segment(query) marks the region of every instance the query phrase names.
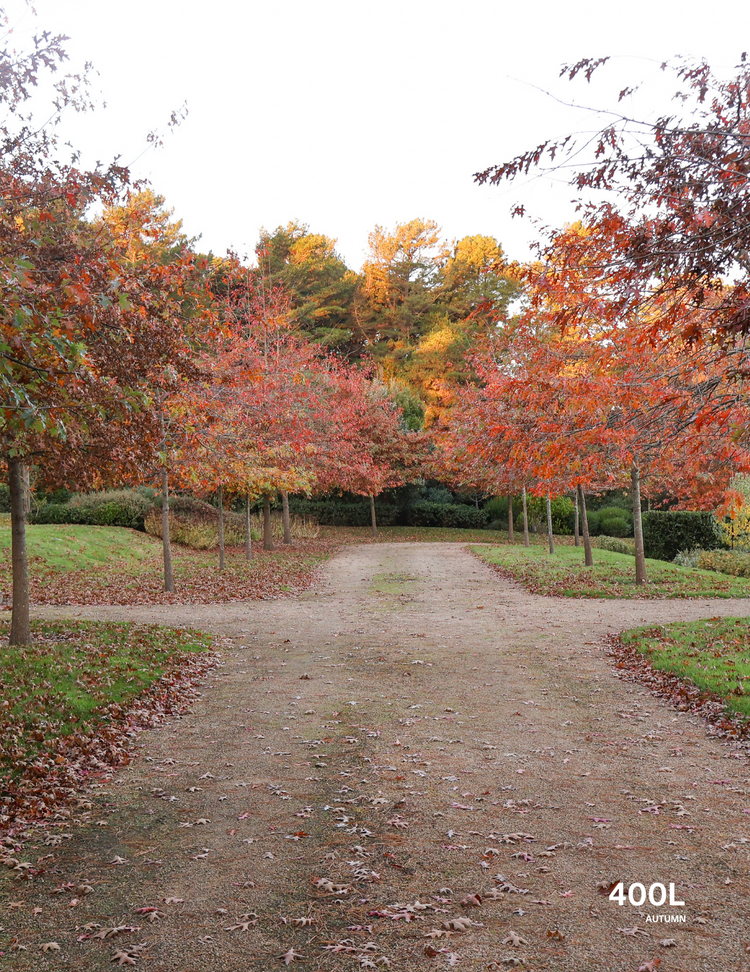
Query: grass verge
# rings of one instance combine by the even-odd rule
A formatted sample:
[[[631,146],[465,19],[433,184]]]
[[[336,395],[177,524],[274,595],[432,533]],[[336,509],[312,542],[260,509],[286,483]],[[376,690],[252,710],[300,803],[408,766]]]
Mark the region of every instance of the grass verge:
[[[0,825],[6,828],[19,813],[42,818],[73,795],[93,775],[126,759],[129,740],[138,728],[156,724],[165,714],[177,710],[192,697],[192,686],[214,661],[209,636],[155,626],[107,622],[46,622],[33,624],[33,644],[14,648],[0,641],[0,688]],[[7,638],[8,624],[0,626],[0,637]]]
[[[606,598],[653,598],[750,597],[750,582],[746,579],[721,575],[711,571],[682,567],[661,561],[646,560],[648,583],[642,586],[635,585],[634,557],[599,549],[594,551],[594,567],[585,568],[583,547],[560,546],[551,557],[544,547],[536,546],[529,548],[508,545],[484,549],[472,548],[472,552],[505,576],[521,583],[533,593],[552,596]]]
[[[26,525],[27,552],[32,568],[49,569],[60,571],[93,568],[114,562],[139,563],[158,553],[161,544],[153,538],[133,530],[116,527],[50,524],[46,525]],[[0,575],[10,570],[11,531],[9,526],[0,526]]]
[[[645,684],[683,710],[691,710],[707,718],[727,735],[747,737],[750,733],[750,618],[714,618],[692,622],[682,622],[631,629],[623,632],[612,643],[618,669],[626,669],[633,678]]]

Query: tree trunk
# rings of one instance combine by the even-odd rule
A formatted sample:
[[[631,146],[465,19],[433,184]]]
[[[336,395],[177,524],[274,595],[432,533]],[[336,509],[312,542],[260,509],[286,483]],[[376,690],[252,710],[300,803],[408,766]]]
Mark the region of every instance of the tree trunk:
[[[588,524],[585,496],[582,486],[579,485],[577,489],[577,498],[580,507],[585,559],[585,566],[593,566],[593,557]]]
[[[578,487],[574,493],[574,500],[575,504],[574,515],[574,544],[576,547],[580,546],[579,523],[579,504]]]
[[[284,544],[292,544],[292,539],[289,508],[288,494],[286,491],[282,491],[282,505],[283,527]]]
[[[555,551],[552,522],[551,497],[548,492],[546,501],[548,534],[549,546],[549,553],[554,555]]]
[[[370,503],[372,536],[377,538],[377,526],[375,504],[375,499],[373,494],[369,494]]]
[[[31,511],[31,493],[30,470],[29,466],[24,463],[21,467],[23,498],[23,510],[27,520]]]
[[[508,543],[514,543],[513,505],[513,494],[509,493],[507,498],[508,508]]]
[[[218,530],[219,552],[219,567],[222,571],[225,567],[225,550],[224,527],[223,492],[221,485],[218,488]]]
[[[12,547],[12,616],[10,638],[10,645],[22,645],[31,643],[31,636],[29,610],[29,587],[25,529],[26,517],[24,510],[24,464],[18,459],[8,459],[11,513]]]
[[[165,466],[162,470],[162,532],[164,576],[164,592],[175,592],[171,550],[169,515],[169,488],[168,471]]]
[[[526,488],[524,485],[522,493],[523,522],[524,538],[524,544],[526,548],[530,547],[529,530],[527,506],[527,499]]]
[[[246,523],[246,531],[245,552],[247,561],[252,561],[252,547],[251,524],[251,502],[249,493],[246,497],[245,513]]]
[[[267,551],[271,551],[275,550],[273,542],[270,504],[271,500],[270,494],[266,493],[263,497],[263,549]]]
[[[647,581],[644,546],[643,539],[640,485],[640,472],[638,467],[634,464],[631,469],[631,479],[633,510],[635,545],[635,579],[636,585],[644,585]]]

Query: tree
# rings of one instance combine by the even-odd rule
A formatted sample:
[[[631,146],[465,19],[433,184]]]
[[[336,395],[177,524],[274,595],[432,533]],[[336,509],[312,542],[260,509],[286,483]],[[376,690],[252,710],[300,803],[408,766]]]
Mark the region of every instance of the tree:
[[[256,251],[260,273],[271,289],[280,285],[290,298],[289,320],[296,324],[322,346],[344,352],[352,351],[357,343],[353,341],[353,300],[358,281],[357,275],[349,270],[335,249],[336,241],[324,235],[311,233],[307,225],[291,222],[285,227],[279,226],[272,234],[262,230]]]
[[[675,75],[678,86],[674,99],[682,110],[650,120],[636,119],[614,109],[593,140],[587,132],[585,145],[573,136],[547,141],[510,160],[475,174],[477,182],[499,184],[537,168],[547,171],[573,166],[572,184],[580,191],[595,190],[594,198],[585,203],[586,219],[618,244],[610,249],[609,270],[617,269],[618,285],[612,313],[627,317],[659,300],[660,312],[653,325],[663,332],[717,345],[721,354],[735,354],[737,375],[747,374],[743,344],[737,340],[750,332],[750,66],[744,53],[733,75],[726,79],[718,78],[706,62],[681,59],[661,66]],[[582,73],[588,81],[609,59],[585,59],[561,70],[572,80]],[[635,89],[627,88],[620,92],[620,102]],[[601,189],[614,196],[601,202]],[[681,312],[687,303],[691,314]]]
[[[373,537],[377,534],[375,499],[383,490],[415,481],[425,469],[430,447],[430,439],[426,434],[410,431],[402,420],[400,409],[390,396],[387,387],[380,382],[371,380],[363,371],[338,366],[329,369],[325,377],[326,420],[317,441],[314,462],[317,489],[323,492],[342,490],[369,497]]]

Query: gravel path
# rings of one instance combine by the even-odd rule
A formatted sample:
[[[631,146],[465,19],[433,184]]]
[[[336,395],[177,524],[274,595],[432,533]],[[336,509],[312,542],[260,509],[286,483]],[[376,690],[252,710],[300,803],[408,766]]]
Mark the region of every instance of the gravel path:
[[[580,601],[537,597],[504,580],[457,544],[396,544],[350,547],[326,566],[318,587],[295,600],[225,605],[140,608],[44,608],[44,617],[118,618],[202,627],[230,640],[200,702],[185,716],[138,738],[138,759],[93,794],[87,821],[59,845],[38,850],[53,855],[42,878],[12,886],[17,908],[6,902],[3,923],[28,950],[5,955],[8,968],[101,970],[121,964],[172,972],[271,970],[288,964],[304,969],[522,969],[723,972],[750,969],[750,771],[747,748],[708,736],[704,722],[670,708],[634,684],[619,680],[603,645],[605,635],[638,624],[724,615],[750,615],[750,601]],[[662,884],[683,906],[617,904],[600,891],[617,882],[642,884],[658,901]]]

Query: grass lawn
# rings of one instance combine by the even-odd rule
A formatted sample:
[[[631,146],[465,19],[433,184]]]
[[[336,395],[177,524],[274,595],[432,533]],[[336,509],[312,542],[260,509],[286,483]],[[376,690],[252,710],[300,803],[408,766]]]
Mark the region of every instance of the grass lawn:
[[[227,548],[226,569],[218,569],[218,550],[197,550],[173,544],[173,557],[176,593],[168,595],[163,592],[162,544],[160,540],[134,530],[112,527],[76,525],[28,525],[27,532],[31,602],[37,604],[102,604],[197,603],[222,602],[283,596],[304,589],[312,582],[314,569],[337,550],[344,540],[322,539],[296,541],[291,548],[277,542],[275,553],[266,553],[255,543],[253,560],[247,563],[243,548]],[[11,585],[10,529],[0,527],[0,588],[9,596]]]
[[[136,563],[158,554],[161,542],[152,537],[136,531],[115,527],[49,524],[49,525],[27,525],[27,554],[30,560],[35,561],[40,565],[58,570],[70,570],[91,568],[115,561]],[[0,526],[0,550],[5,564],[10,564],[11,530],[8,526]]]
[[[635,648],[654,669],[674,675],[691,682],[703,692],[710,693],[722,700],[731,712],[750,720],[750,619],[713,619],[691,622],[682,622],[632,629],[621,634],[620,639],[623,645]]]
[[[342,543],[411,542],[432,542],[489,543],[494,544],[507,543],[507,531],[440,527],[389,526],[378,527],[378,537],[373,539],[370,527],[353,527],[321,526],[321,536],[337,540]]]
[[[0,781],[1,807],[35,798],[58,785],[69,786],[89,770],[80,763],[83,754],[111,763],[124,753],[123,744],[134,721],[131,710],[138,708],[141,723],[166,710],[179,698],[180,690],[209,663],[210,636],[155,626],[108,622],[48,622],[33,624],[33,644],[19,647],[7,646],[8,623],[0,625]],[[169,693],[177,688],[171,701]]]
[[[559,546],[551,557],[545,546],[528,547],[507,545],[487,548],[472,548],[473,552],[505,576],[520,582],[532,592],[545,595],[573,597],[626,598],[750,597],[750,580],[703,570],[682,567],[661,561],[646,560],[648,583],[640,588],[634,582],[634,557],[599,549],[594,550],[594,567],[584,567],[583,547]]]

